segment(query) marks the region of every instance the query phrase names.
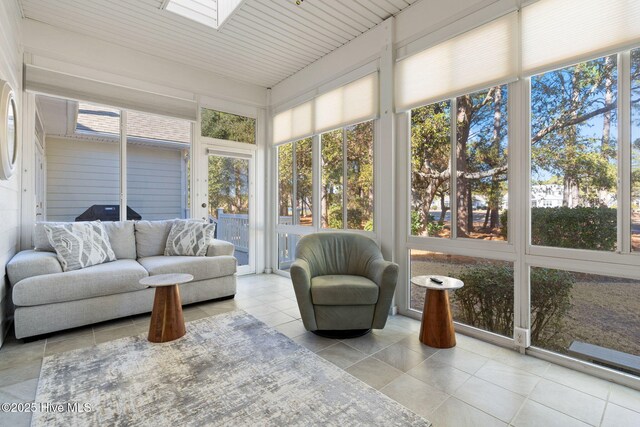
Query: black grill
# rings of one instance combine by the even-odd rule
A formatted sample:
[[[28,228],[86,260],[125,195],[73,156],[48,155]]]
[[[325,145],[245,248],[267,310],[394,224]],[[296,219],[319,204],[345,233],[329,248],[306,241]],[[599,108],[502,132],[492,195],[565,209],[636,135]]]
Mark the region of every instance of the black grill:
[[[119,221],[119,212],[120,208],[119,205],[93,205],[75,219],[76,222],[87,221],[93,221],[97,220],[106,221]],[[129,207],[127,205],[127,220],[141,220],[142,218],[139,214]]]

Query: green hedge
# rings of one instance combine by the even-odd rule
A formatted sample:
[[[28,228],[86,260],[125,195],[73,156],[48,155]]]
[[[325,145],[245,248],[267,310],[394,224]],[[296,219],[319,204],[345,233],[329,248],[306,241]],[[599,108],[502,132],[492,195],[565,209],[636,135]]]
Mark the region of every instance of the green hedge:
[[[581,207],[572,208],[564,207],[556,208],[532,208],[532,244],[539,245],[569,248],[611,251],[615,249],[617,240],[617,209]]]
[[[610,251],[615,250],[617,239],[617,209],[607,208],[575,207],[577,208],[558,207],[554,208],[531,208],[531,228],[532,244],[536,245],[567,248]],[[506,236],[508,213],[505,209],[501,214],[500,220],[503,225],[502,233]]]
[[[514,314],[514,275],[512,267],[488,263],[468,267],[457,277],[464,282],[464,287],[455,291],[451,300],[459,310],[460,322],[509,337],[513,336]],[[536,345],[552,349],[555,338],[562,329],[564,317],[570,308],[571,289],[576,281],[571,273],[552,269],[531,268],[531,315],[532,323],[531,336]]]

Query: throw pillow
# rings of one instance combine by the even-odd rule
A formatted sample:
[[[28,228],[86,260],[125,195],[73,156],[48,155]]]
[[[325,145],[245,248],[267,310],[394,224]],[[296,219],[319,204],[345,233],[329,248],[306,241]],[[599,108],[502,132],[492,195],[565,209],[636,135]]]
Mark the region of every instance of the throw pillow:
[[[107,234],[103,226],[100,221],[93,221],[91,222],[82,222],[59,224],[55,225],[45,224],[44,227],[51,245],[55,250],[59,261],[64,271],[68,271],[77,270],[106,262],[115,261],[116,257],[113,251]]]
[[[176,220],[172,226],[168,237],[164,255],[169,256],[177,255],[180,256],[205,256],[210,242],[214,238],[215,224],[210,224],[186,220]]]

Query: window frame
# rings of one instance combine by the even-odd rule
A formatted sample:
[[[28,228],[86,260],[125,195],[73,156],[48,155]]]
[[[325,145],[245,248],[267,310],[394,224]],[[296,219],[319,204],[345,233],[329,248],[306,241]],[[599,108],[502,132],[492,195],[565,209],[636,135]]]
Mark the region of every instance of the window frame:
[[[232,148],[245,150],[258,151],[260,126],[257,109],[233,104],[205,97],[201,97],[198,107],[198,120],[194,130],[198,134],[192,136],[192,139],[198,138],[204,144],[214,145],[220,147]],[[255,121],[255,143],[229,140],[210,137],[202,134],[202,110],[206,109],[252,119]]]
[[[273,272],[288,277],[289,271],[279,269],[278,248],[278,234],[293,234],[301,237],[310,233],[343,231],[365,235],[379,242],[379,228],[375,220],[379,217],[379,185],[380,173],[374,172],[381,167],[378,156],[380,140],[380,119],[371,119],[360,122],[352,123],[339,128],[343,130],[343,151],[346,155],[346,128],[360,123],[371,122],[373,129],[373,190],[374,197],[373,212],[373,230],[371,231],[345,228],[347,222],[343,220],[343,229],[323,228],[321,222],[321,134],[316,134],[307,137],[272,145],[271,151],[272,155],[271,167],[273,172],[271,179],[273,191],[272,195],[273,204],[271,208],[271,214],[274,219],[271,263]],[[295,143],[308,138],[312,139],[312,205],[313,221],[312,226],[298,225],[287,225],[279,223],[279,163],[278,148],[289,143]],[[343,172],[346,185],[346,175],[347,159],[343,156]],[[346,209],[344,202],[347,192],[343,190],[343,216]],[[294,190],[296,186],[294,174],[294,182],[292,186]],[[295,157],[292,164],[295,170]],[[332,131],[328,130],[323,133]]]
[[[410,250],[415,249],[509,261],[514,262],[514,327],[527,329],[531,328],[530,285],[530,267],[549,268],[617,277],[637,278],[637,272],[640,265],[640,251],[632,252],[631,247],[631,79],[630,51],[640,48],[638,44],[630,49],[599,54],[598,58],[616,53],[618,60],[618,91],[617,102],[618,124],[617,132],[618,148],[617,158],[618,166],[618,249],[614,252],[536,246],[531,244],[531,80],[528,76],[508,84],[509,95],[508,106],[508,149],[509,211],[508,224],[509,232],[507,244],[469,239],[442,238],[411,235],[411,176],[412,170],[411,155],[411,110],[397,114],[397,137],[404,152],[399,151],[401,179],[405,190],[398,202],[399,217],[403,219],[402,235],[398,236],[400,273],[397,300],[400,313],[416,319],[421,319],[421,312],[410,309]],[[521,351],[570,367],[580,366],[584,370],[619,381],[626,374],[609,371],[605,372],[583,361],[532,346],[520,347]],[[505,337],[467,325],[455,322],[456,331],[502,346],[517,347],[514,339]],[[516,169],[525,173],[513,173]]]

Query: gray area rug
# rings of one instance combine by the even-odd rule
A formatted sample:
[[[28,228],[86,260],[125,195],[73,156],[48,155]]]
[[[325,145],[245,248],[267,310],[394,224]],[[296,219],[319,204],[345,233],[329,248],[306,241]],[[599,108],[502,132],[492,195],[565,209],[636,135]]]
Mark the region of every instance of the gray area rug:
[[[352,426],[429,426],[429,422],[243,311],[235,311],[188,323],[185,337],[169,343],[153,344],[148,342],[145,334],[105,343],[94,347],[53,355],[44,359],[36,396],[36,403],[71,403],[89,404],[91,412],[35,412],[32,418],[32,426],[90,426],[94,425],[149,426],[215,425],[236,426],[254,425],[277,426],[293,425]]]

